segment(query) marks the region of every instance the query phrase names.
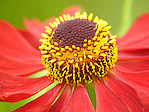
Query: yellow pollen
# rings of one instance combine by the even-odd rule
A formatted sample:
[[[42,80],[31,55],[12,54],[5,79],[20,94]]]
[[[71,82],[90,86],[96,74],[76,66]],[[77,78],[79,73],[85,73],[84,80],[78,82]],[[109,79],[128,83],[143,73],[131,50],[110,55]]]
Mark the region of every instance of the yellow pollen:
[[[51,23],[48,24],[53,28],[56,27]]]
[[[87,38],[86,40],[85,38],[84,43],[87,42]]]
[[[77,51],[79,52],[81,50],[80,47],[77,47]]]
[[[91,40],[89,40],[88,43],[88,45],[91,45]]]
[[[108,25],[107,21],[98,18],[98,16],[93,17],[93,13],[90,13],[88,16],[86,12],[83,12],[83,14],[80,14],[80,12],[76,12],[74,17],[69,14],[64,14],[60,17],[56,18],[54,22],[50,22],[49,25],[45,26],[45,32],[40,35],[45,38],[43,39],[38,40],[41,42],[41,46],[37,47],[41,50],[42,58],[42,62],[48,72],[47,75],[48,79],[52,80],[59,83],[64,83],[72,85],[75,84],[78,86],[83,86],[85,81],[86,82],[90,83],[95,80],[99,80],[103,78],[108,72],[111,68],[114,68],[118,56],[118,52],[117,48],[116,41],[117,36],[110,33],[111,26],[106,26]]]
[[[55,44],[53,45],[58,46],[58,43],[56,42],[53,43]]]
[[[65,49],[69,49],[69,46],[65,46]]]
[[[90,47],[87,47],[88,52],[89,51],[93,48],[89,46]]]
[[[63,16],[65,21],[67,21],[67,17],[65,13]]]
[[[62,16],[59,17],[59,18],[61,22],[64,22],[64,20]]]
[[[74,57],[77,57],[79,55],[76,53],[74,53]]]
[[[71,48],[76,49],[76,46],[74,45],[71,46],[73,47]]]

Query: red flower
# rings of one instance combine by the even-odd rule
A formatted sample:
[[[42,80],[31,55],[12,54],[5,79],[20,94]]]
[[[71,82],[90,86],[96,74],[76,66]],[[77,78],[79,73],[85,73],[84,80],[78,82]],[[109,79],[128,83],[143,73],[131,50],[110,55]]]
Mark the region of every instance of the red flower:
[[[105,77],[100,81],[96,76],[96,80],[92,80],[94,85],[96,94],[96,111],[99,112],[118,112],[122,111],[127,112],[143,112],[148,110],[149,108],[148,96],[149,92],[149,77],[147,76],[149,73],[149,34],[149,14],[145,14],[140,16],[125,35],[121,38],[117,38],[118,56],[118,60],[115,64],[115,67],[110,69]],[[4,21],[0,21],[0,55],[1,59],[0,68],[0,101],[9,102],[16,102],[27,98],[35,94],[52,83],[53,83],[53,80],[49,80],[47,76],[36,78],[28,78],[26,77],[36,72],[45,69],[41,63],[41,56],[39,50],[36,48],[41,44],[37,41],[40,37],[40,33],[43,32],[43,26],[48,23],[45,21],[44,25],[40,24],[37,20],[28,21],[26,18],[25,23],[27,30],[20,30],[16,29]],[[95,110],[92,104],[87,91],[85,87],[76,86],[72,93],[73,86],[59,83],[52,89],[47,92],[43,95],[20,108],[14,111],[17,112],[63,112],[61,111],[68,112],[94,112]],[[76,12],[81,10],[77,7],[65,11],[62,13],[70,13],[72,16]],[[64,90],[56,102],[55,101],[61,90]],[[49,21],[54,21],[54,19],[50,19]],[[110,74],[115,77],[112,77],[107,74]]]

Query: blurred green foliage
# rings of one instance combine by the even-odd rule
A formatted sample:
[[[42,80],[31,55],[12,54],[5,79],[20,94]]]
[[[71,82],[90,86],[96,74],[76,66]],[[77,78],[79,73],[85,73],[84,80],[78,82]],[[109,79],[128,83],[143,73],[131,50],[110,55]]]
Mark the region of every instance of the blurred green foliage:
[[[117,33],[119,31],[122,19],[122,11],[123,5],[125,0],[0,0],[0,18],[10,22],[12,24],[18,27],[23,27],[23,21],[22,23],[23,18],[27,17],[28,18],[37,18],[42,21],[43,21],[53,16],[58,16],[63,9],[69,6],[74,5],[79,5],[83,7],[88,13],[93,12],[94,14],[100,16],[98,17],[108,21],[111,26],[112,24],[112,31],[113,33]],[[132,14],[132,21],[141,13],[149,11],[149,6],[148,8],[149,1],[147,0],[135,0],[133,1]]]
[[[53,16],[58,16],[63,9],[69,6],[75,5],[79,5],[83,7],[85,11],[89,12],[88,13],[92,12],[100,18],[107,20],[112,27],[112,33],[117,34],[119,31],[121,26],[123,11],[122,11],[124,3],[125,0],[0,0],[0,19],[6,20],[7,21],[17,27],[19,27],[24,28],[22,19],[26,17],[31,19],[32,18],[37,18],[42,21],[43,21]],[[132,20],[129,21],[133,22],[136,18],[136,17],[142,13],[147,12],[149,12],[149,10],[148,3],[149,5],[149,0],[133,0],[132,9]],[[15,103],[15,105],[10,103],[0,103],[0,112],[9,112],[18,107],[24,104],[22,103],[24,102],[18,102],[20,103]]]

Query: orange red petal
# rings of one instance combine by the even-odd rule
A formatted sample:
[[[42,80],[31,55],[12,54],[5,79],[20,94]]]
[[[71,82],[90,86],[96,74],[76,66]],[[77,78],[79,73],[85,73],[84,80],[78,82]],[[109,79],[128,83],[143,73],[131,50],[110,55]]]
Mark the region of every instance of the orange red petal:
[[[119,96],[117,97],[121,99],[120,100],[126,104],[129,110],[129,112],[144,112],[143,108],[139,102],[139,100],[136,93],[135,94],[135,90],[126,84],[116,79],[110,77],[105,81],[105,85],[117,96]]]
[[[0,62],[1,60],[0,67],[0,72],[2,72],[18,76],[28,76],[34,73],[44,69],[44,66],[41,64],[37,63],[25,62],[25,61],[14,58],[12,58],[2,55],[0,55]]]
[[[62,85],[58,85],[56,86],[52,89],[36,99],[30,102],[14,111],[12,112],[49,112],[49,110],[52,106],[52,104],[58,95],[61,90],[63,86]]]
[[[67,85],[62,93],[58,99],[55,103],[50,109],[49,112],[61,112],[64,108],[68,106],[68,104],[67,106],[69,99],[70,101],[71,96],[72,88],[71,86]]]
[[[138,72],[130,71],[129,68],[127,72],[127,68],[125,68],[125,72],[122,67],[118,66],[117,65],[116,70],[112,69],[110,73],[115,77],[121,80],[132,87],[139,90],[143,91],[147,94],[149,94],[149,88],[148,90],[149,86],[149,80],[148,73],[149,75],[149,70],[141,71]]]
[[[62,109],[62,112],[95,112],[94,108],[93,107],[89,97],[87,91],[85,87],[75,87],[75,88],[70,98],[70,101],[64,105],[66,105],[63,111]]]
[[[134,51],[119,51],[118,54],[118,60],[127,60],[125,61],[134,60],[149,60],[149,49],[145,49],[137,50],[137,49]]]
[[[39,42],[39,38],[37,38],[34,34],[29,32],[30,31],[19,29],[18,28],[18,32],[20,32],[27,41],[34,47],[39,50],[38,47],[41,43]],[[42,37],[40,36],[42,35],[38,36],[38,37]]]
[[[118,40],[118,43],[117,41],[119,51],[130,51],[144,49],[149,49],[149,24],[148,20],[149,22],[149,13],[148,13],[141,15],[135,22],[129,30],[123,37]]]
[[[136,72],[145,71],[149,70],[149,63],[148,65],[149,61],[149,60],[137,61],[139,60],[135,61],[118,61],[116,64],[116,68],[120,70],[120,71],[129,72]]]
[[[51,84],[51,82],[47,77],[35,78],[31,78],[19,77],[11,75],[5,74],[7,73],[1,73],[0,71],[0,101],[7,102],[16,102],[22,100],[23,100],[35,94],[50,84]]]
[[[24,37],[14,28],[6,22],[2,21],[0,21],[0,55],[2,54],[8,56],[12,58],[15,58],[28,61],[40,61],[41,57],[40,53],[28,43],[26,39],[24,39]]]
[[[97,83],[99,82],[94,82],[94,85],[96,93],[96,106],[97,104],[96,108],[96,112],[130,112],[127,110],[129,110],[126,104],[122,102],[120,98],[113,93],[110,89],[103,84],[103,82]]]

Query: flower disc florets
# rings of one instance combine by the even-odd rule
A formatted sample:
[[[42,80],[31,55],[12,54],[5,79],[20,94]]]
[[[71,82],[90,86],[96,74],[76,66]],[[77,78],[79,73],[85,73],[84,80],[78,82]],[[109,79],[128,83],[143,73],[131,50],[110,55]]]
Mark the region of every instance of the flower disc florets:
[[[69,14],[61,16],[60,17],[55,19],[55,22],[51,23],[49,23],[49,26],[45,26],[46,31],[41,35],[46,39],[40,39],[40,42],[42,42],[41,46],[39,46],[40,51],[41,50],[43,66],[44,65],[48,71],[48,75],[47,76],[52,80],[56,81],[60,83],[66,82],[68,84],[72,84],[76,83],[78,86],[82,84],[86,81],[89,83],[96,79],[97,77],[100,78],[105,76],[109,70],[115,66],[115,62],[117,61],[117,56],[116,35],[112,35],[109,30],[112,26],[106,26],[109,24],[101,19],[100,19],[96,16],[92,22],[93,14],[91,13],[87,18],[87,14],[85,11],[81,16],[80,13],[76,12],[74,17]]]

